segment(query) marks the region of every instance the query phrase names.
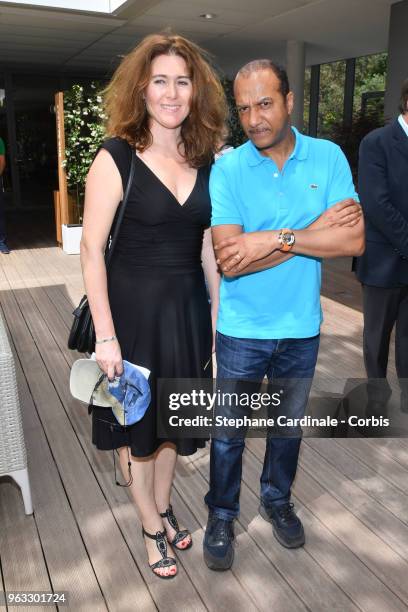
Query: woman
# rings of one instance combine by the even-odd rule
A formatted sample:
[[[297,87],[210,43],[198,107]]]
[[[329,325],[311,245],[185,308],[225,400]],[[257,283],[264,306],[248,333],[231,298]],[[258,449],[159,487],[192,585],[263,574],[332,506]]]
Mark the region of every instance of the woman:
[[[162,578],[172,578],[178,571],[170,544],[181,550],[191,547],[192,541],[189,530],[180,530],[169,502],[177,454],[190,455],[205,444],[203,440],[180,439],[176,442],[157,438],[156,378],[211,377],[212,328],[218,309],[218,275],[210,238],[210,202],[208,190],[209,168],[225,123],[226,104],[222,86],[197,46],[180,36],[161,34],[148,36],[122,61],[105,93],[108,138],[97,155],[87,177],[81,258],[84,280],[96,331],[96,360],[110,379],[122,373],[122,358],[149,369],[152,401],[142,420],[126,429],[119,427],[109,409],[98,408],[93,411],[93,441],[99,449],[118,449],[123,473],[129,485],[141,519],[149,563],[153,572]],[[106,241],[129,174],[131,145],[136,150],[135,175],[107,280],[103,256]],[[203,267],[211,298],[211,313],[207,298]]]

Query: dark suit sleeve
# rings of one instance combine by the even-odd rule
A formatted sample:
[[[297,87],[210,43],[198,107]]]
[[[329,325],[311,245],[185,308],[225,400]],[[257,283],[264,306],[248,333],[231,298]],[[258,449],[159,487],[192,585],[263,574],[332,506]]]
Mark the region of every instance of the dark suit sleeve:
[[[408,222],[394,206],[389,196],[389,189],[388,185],[386,159],[383,147],[378,138],[368,136],[361,143],[359,154],[359,168],[358,172],[359,194],[365,216],[378,231],[382,233],[387,240],[402,257],[408,258]]]

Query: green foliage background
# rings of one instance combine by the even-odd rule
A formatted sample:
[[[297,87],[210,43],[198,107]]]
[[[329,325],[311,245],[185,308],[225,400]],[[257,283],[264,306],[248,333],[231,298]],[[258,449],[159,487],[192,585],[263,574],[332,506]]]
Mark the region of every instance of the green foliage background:
[[[236,147],[244,143],[247,139],[241,127],[235,103],[233,92],[233,81],[225,78],[222,81],[228,104],[229,110],[228,126],[229,134],[227,141],[227,143],[235,147]]]
[[[104,124],[105,116],[103,110],[100,92],[101,86],[97,83],[92,83],[87,91],[82,85],[74,84],[68,91],[64,92],[64,120],[66,149],[65,154],[66,158],[65,165],[68,189],[75,194],[78,207],[82,205],[85,188],[86,176],[98,148],[104,138],[105,129]]]
[[[345,77],[345,60],[321,65],[320,74],[320,92],[318,122],[318,137],[330,139],[340,145],[345,153],[351,166],[355,179],[357,174],[358,156],[358,151],[361,140],[368,132],[385,124],[383,96],[368,101],[366,111],[362,113],[362,97],[364,93],[375,92],[384,92],[387,66],[387,53],[383,53],[356,58],[355,83],[353,106],[353,119],[351,129],[343,124],[344,85]],[[309,115],[310,81],[310,68],[306,71],[305,86],[305,102],[304,123],[307,128]]]

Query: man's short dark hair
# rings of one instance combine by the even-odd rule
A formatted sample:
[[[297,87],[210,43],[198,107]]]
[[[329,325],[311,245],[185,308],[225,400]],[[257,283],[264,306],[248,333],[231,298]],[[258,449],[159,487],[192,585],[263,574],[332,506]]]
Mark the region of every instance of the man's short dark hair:
[[[271,70],[277,78],[279,82],[279,91],[285,99],[290,90],[289,82],[286,70],[280,65],[269,59],[258,59],[250,62],[243,66],[238,72],[236,76],[236,80],[239,76],[248,77],[251,73],[262,70]]]
[[[401,90],[401,95],[399,109],[402,114],[404,114],[408,112],[408,78],[403,82]]]

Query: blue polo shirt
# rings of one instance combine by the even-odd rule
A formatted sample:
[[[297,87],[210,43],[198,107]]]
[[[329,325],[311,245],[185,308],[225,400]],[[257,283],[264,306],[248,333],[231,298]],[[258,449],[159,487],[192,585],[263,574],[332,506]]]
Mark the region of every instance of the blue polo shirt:
[[[219,159],[212,168],[210,179],[210,192],[212,204],[212,226],[227,224],[237,224],[242,226],[244,232],[285,228],[304,229],[329,207],[339,201],[349,197],[357,198],[349,165],[339,146],[329,141],[304,136],[292,127],[296,140],[294,150],[280,172],[273,160],[262,155],[250,141]],[[220,305],[217,326],[219,332],[233,337],[263,339],[301,338],[311,337],[319,333],[322,316],[320,301],[321,273],[321,259],[312,257],[298,255],[273,268],[235,278],[222,278],[220,292]]]

